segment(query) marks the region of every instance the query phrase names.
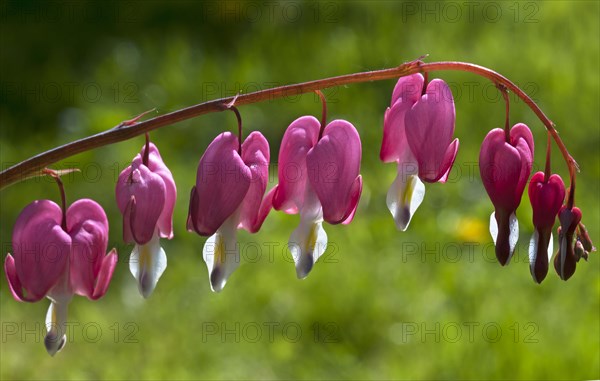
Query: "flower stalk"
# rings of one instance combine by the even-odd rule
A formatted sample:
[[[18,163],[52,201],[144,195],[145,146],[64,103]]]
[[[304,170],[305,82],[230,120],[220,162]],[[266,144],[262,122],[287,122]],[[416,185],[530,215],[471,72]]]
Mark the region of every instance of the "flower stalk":
[[[323,93],[319,90],[315,90],[315,92],[319,97],[321,101],[322,105],[322,114],[319,135],[319,140],[322,138],[324,130],[326,126],[327,122],[327,104],[326,99]]]
[[[498,85],[498,88],[502,94],[505,102],[505,124],[504,128],[505,136],[505,141],[509,143],[510,143],[510,121],[509,117],[510,113],[510,103],[509,99],[508,92],[505,86],[501,85]]]
[[[67,205],[66,202],[66,196],[63,183],[60,177],[59,173],[51,169],[45,168],[42,171],[42,173],[54,178],[58,186],[61,199],[61,206],[62,212],[61,227],[65,230],[67,229],[66,216]]]

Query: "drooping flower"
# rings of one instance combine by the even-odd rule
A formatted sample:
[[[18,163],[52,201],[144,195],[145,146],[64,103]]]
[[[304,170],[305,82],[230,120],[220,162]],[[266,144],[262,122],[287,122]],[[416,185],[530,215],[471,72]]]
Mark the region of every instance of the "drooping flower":
[[[68,306],[74,294],[85,296],[92,300],[100,299],[107,291],[117,260],[117,255],[115,249],[106,255],[109,227],[105,213],[101,206],[91,199],[81,199],[72,204],[65,213],[57,204],[49,200],[37,200],[26,206],[17,219],[13,232],[13,255],[7,254],[4,268],[12,295],[18,301],[35,302],[47,296],[51,301],[46,318],[47,331],[44,343],[49,354],[53,355],[62,349],[66,342],[66,327]]]
[[[535,229],[534,233],[530,241],[529,251],[530,271],[535,282],[541,283],[547,275],[549,261],[553,253],[553,242],[552,231],[556,217],[563,202],[565,197],[565,187],[560,175],[554,174],[547,178],[544,172],[537,172],[532,177],[529,185],[528,192],[533,212],[533,222]]]
[[[172,218],[177,193],[172,174],[164,163],[156,146],[148,140],[140,152],[135,156],[131,164],[120,173],[116,187],[116,198],[118,206],[123,216],[123,238],[126,243],[135,243],[129,262],[130,270],[137,281],[140,293],[146,298],[151,295],[159,279],[165,270],[167,265],[166,255],[159,243],[160,238],[172,239],[173,235]]]
[[[528,127],[524,124],[518,123],[511,128],[508,138],[503,129],[497,128],[490,131],[484,139],[481,149],[479,159],[480,172],[483,184],[495,208],[490,218],[490,232],[496,246],[496,256],[502,266],[508,264],[513,254],[518,238],[518,223],[515,212],[520,203],[523,192],[531,171],[533,159],[534,148],[533,137]]]
[[[242,228],[253,234],[259,230],[271,208],[272,191],[263,199],[268,180],[268,166],[270,158],[268,142],[261,133],[255,131],[248,136],[241,146],[241,156],[238,137],[228,132],[221,133],[213,140],[200,160],[197,175],[196,184],[191,190],[187,229],[203,236],[210,236],[204,245],[203,257],[208,269],[211,289],[217,292],[222,290],[232,272],[239,266],[240,260],[237,238],[237,229]]]
[[[422,74],[414,74],[399,79],[394,89],[391,102],[384,115],[384,132],[380,155],[380,159],[385,163],[398,162],[398,174],[388,192],[386,202],[399,230],[406,230],[414,213],[423,200],[425,192],[424,182],[446,182],[455,159],[459,145],[458,139],[452,140],[455,126],[455,109],[451,90],[442,79],[433,79],[424,90],[425,81]]]
[[[290,236],[289,247],[296,265],[297,276],[301,279],[306,277],[318,259],[325,251],[327,244],[327,236],[322,226],[323,219],[331,224],[348,224],[353,219],[362,190],[362,179],[360,175],[361,147],[360,137],[352,124],[344,120],[333,120],[321,131],[322,124],[313,116],[304,116],[293,121],[285,131],[279,153],[278,184],[271,191],[274,209],[290,214],[300,213],[300,224]]]
[[[562,280],[568,280],[575,272],[578,259],[575,254],[575,246],[578,241],[574,239],[575,231],[581,220],[582,214],[579,208],[575,207],[569,207],[569,205],[563,205],[558,214],[560,223],[560,227],[558,228],[559,240],[559,246],[558,251],[554,259],[554,266],[557,273]]]

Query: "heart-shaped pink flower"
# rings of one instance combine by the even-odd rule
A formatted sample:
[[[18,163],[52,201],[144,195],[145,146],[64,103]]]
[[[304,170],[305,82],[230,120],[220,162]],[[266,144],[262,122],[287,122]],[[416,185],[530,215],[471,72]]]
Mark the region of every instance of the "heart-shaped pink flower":
[[[52,356],[66,344],[66,324],[68,304],[74,294],[85,296],[92,300],[100,299],[106,292],[117,262],[117,255],[115,249],[106,255],[109,228],[107,218],[101,206],[91,199],[81,199],[72,204],[64,214],[57,204],[49,200],[37,200],[26,206],[17,219],[13,232],[13,254],[7,254],[4,268],[12,295],[18,301],[36,302],[46,296],[52,301],[47,318],[48,332],[45,342],[48,351]]]
[[[552,255],[552,231],[556,217],[563,202],[565,197],[565,187],[560,175],[554,174],[546,178],[544,172],[538,172],[533,175],[529,184],[528,192],[533,212],[533,222],[535,230],[530,242],[529,253],[530,267],[530,271],[533,278],[537,283],[541,283],[547,275],[548,269],[548,262]]]
[[[305,278],[327,246],[327,236],[322,226],[323,219],[331,224],[349,224],[354,216],[362,190],[362,177],[360,176],[361,146],[360,138],[354,126],[345,120],[335,120],[326,125],[319,140],[320,122],[312,116],[304,116],[291,123],[284,134],[279,155],[279,183],[273,189],[273,208],[292,214],[300,213],[300,225],[290,236],[289,247],[296,264],[297,278]]]
[[[520,203],[523,192],[531,171],[534,151],[533,137],[530,130],[525,124],[519,123],[511,128],[508,141],[504,130],[497,128],[490,131],[485,138],[482,144],[479,159],[480,172],[482,181],[495,209],[490,219],[490,231],[496,246],[496,256],[502,266],[508,264],[513,254],[518,238],[518,223],[515,212]]]
[[[177,194],[176,186],[172,174],[163,161],[157,147],[148,140],[139,153],[135,156],[131,164],[120,173],[115,191],[117,204],[123,216],[123,237],[125,242],[136,244],[129,259],[130,271],[137,280],[140,293],[146,298],[150,296],[167,266],[167,257],[159,242],[159,238],[173,238],[172,218]]]
[[[222,133],[213,140],[200,160],[197,175],[196,184],[191,190],[187,229],[208,237],[203,250],[203,257],[207,265],[210,279],[211,289],[218,292],[222,290],[232,272],[239,266],[240,260],[237,238],[237,229],[242,228],[253,234],[259,230],[271,209],[272,201],[272,191],[263,198],[268,180],[268,168],[270,157],[268,142],[261,133],[255,131],[248,136],[241,146],[241,156],[238,151],[239,145],[238,137],[228,132]]]

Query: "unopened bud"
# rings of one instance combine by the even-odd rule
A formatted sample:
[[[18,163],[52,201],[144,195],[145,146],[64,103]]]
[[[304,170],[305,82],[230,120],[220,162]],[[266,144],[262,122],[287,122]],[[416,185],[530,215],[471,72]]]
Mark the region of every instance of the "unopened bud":
[[[590,237],[584,225],[580,222],[578,225],[578,237],[581,242],[583,246],[583,247],[587,252],[596,251],[596,248],[594,247]]]

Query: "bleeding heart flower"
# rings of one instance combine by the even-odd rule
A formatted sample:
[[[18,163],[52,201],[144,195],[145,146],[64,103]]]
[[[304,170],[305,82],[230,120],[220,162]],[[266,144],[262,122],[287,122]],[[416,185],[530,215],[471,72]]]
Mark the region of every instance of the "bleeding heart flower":
[[[546,178],[544,172],[537,172],[532,177],[529,185],[528,192],[533,212],[533,222],[535,230],[530,242],[529,250],[530,272],[535,282],[541,283],[547,275],[548,269],[548,263],[553,253],[553,248],[552,231],[556,217],[563,202],[565,197],[565,187],[563,181],[559,175],[554,174]]]
[[[146,144],[134,158],[131,165],[124,169],[119,176],[116,188],[116,198],[118,206],[123,216],[123,236],[125,243],[136,243],[130,257],[130,270],[138,283],[138,288],[143,297],[147,298],[154,290],[159,279],[167,267],[167,260],[166,255],[159,243],[159,238],[171,239],[173,235],[172,218],[177,193],[175,183],[171,173],[164,163],[156,146],[147,140]]]
[[[515,212],[520,203],[523,192],[531,171],[534,151],[533,137],[530,130],[525,124],[520,123],[513,126],[508,139],[504,130],[497,128],[490,131],[483,141],[479,158],[480,172],[483,184],[495,208],[490,218],[490,232],[496,246],[496,256],[502,266],[508,264],[513,254],[518,238],[519,230]]]
[[[424,91],[424,77],[420,74],[414,74],[399,79],[394,89],[391,102],[384,115],[384,130],[380,158],[384,162],[398,162],[398,174],[388,192],[386,202],[399,230],[406,230],[414,213],[423,200],[425,192],[424,182],[445,182],[455,160],[459,144],[458,139],[452,140],[455,126],[455,109],[451,91],[443,80],[435,79],[430,82]]]
[[[260,132],[252,132],[241,145],[241,156],[239,151],[239,139],[228,131],[215,137],[200,160],[197,175],[196,186],[191,190],[187,229],[203,236],[211,236],[204,245],[203,256],[208,268],[211,289],[217,292],[222,290],[232,272],[239,266],[240,258],[236,235],[240,227],[254,234],[260,229],[271,208],[272,191],[263,199],[268,180],[268,168],[270,157],[268,142]]]
[[[327,236],[322,226],[323,219],[331,224],[349,224],[354,216],[362,189],[362,177],[360,176],[361,146],[360,138],[354,126],[345,120],[334,120],[324,128],[320,137],[321,122],[311,116],[305,116],[297,119],[286,129],[280,149],[278,175],[280,183],[269,192],[273,195],[273,207],[289,214],[300,213],[300,224],[290,236],[289,247],[295,262],[297,275],[301,279],[306,277],[318,259],[325,251],[327,244]]]
[[[576,269],[577,258],[574,251],[576,242],[574,242],[574,237],[575,231],[581,221],[582,215],[580,209],[576,207],[570,208],[566,205],[563,205],[558,213],[559,219],[561,225],[558,230],[559,238],[559,248],[554,260],[554,266],[557,273],[562,280],[568,280],[574,273]]]
[[[4,267],[10,289],[14,298],[19,301],[35,302],[47,296],[51,301],[46,318],[47,332],[45,344],[48,354],[53,355],[62,349],[66,342],[66,326],[68,306],[74,294],[85,296],[92,300],[100,299],[107,291],[117,260],[115,248],[106,256],[109,225],[105,213],[101,206],[91,199],[81,199],[72,204],[65,213],[57,204],[49,200],[37,200],[26,206],[17,219],[12,236],[14,258],[10,253],[6,258]]]

